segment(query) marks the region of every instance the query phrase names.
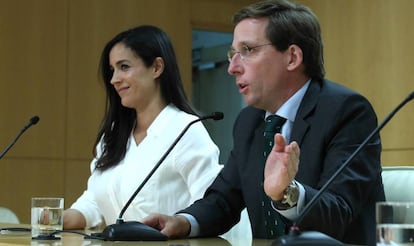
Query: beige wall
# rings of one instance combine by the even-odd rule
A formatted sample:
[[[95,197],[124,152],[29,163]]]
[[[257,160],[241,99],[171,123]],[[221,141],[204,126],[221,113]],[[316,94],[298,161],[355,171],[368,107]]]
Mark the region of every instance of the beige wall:
[[[414,91],[414,53],[411,48],[414,43],[414,30],[412,24],[412,11],[414,7],[414,1],[408,0],[303,0],[302,2],[311,7],[320,19],[325,47],[325,57],[327,73],[327,78],[340,82],[365,95],[372,102],[380,123],[410,92]],[[383,165],[414,165],[414,106],[414,100],[401,109],[381,132],[383,146],[382,161]]]
[[[15,210],[23,223],[30,223],[30,197],[35,196],[64,196],[66,208],[80,195],[86,185],[93,142],[103,113],[104,101],[103,87],[98,83],[97,70],[100,52],[107,40],[126,28],[141,24],[155,24],[167,31],[174,43],[187,92],[191,92],[191,28],[225,31],[231,31],[230,16],[239,7],[254,1],[220,0],[87,0],[0,0],[0,111],[3,116],[0,122],[0,149],[4,149],[33,115],[39,115],[40,122],[28,130],[0,162],[0,205]],[[327,73],[328,78],[342,83],[366,95],[372,102],[380,121],[414,88],[412,80],[414,71],[411,67],[414,61],[411,49],[414,40],[414,32],[410,27],[410,10],[414,8],[414,2],[409,0],[301,0],[313,9],[320,19],[324,38]],[[383,165],[414,164],[414,131],[411,125],[414,121],[414,102],[401,110],[382,132],[384,150],[383,155]]]

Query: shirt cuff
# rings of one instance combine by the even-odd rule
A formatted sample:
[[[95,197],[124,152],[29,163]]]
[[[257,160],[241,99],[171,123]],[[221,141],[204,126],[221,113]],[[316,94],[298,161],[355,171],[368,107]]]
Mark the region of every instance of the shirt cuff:
[[[184,213],[178,213],[180,214],[176,214],[184,217],[189,221],[190,225],[190,234],[189,232],[188,237],[195,237],[199,235],[199,225],[195,217],[190,214]]]
[[[103,217],[100,215],[98,211],[90,209],[87,208],[86,204],[75,202],[70,208],[70,209],[74,209],[78,211],[84,216],[86,223],[86,224],[85,228],[89,229],[91,228],[95,228],[100,226],[103,225],[104,221]]]
[[[299,189],[299,196],[298,201],[296,206],[289,209],[283,210],[279,210],[274,207],[273,202],[271,202],[271,205],[273,209],[286,218],[292,221],[296,220],[299,216],[300,212],[303,208],[304,207],[305,195],[305,191],[304,187],[300,183],[295,180],[294,181]]]

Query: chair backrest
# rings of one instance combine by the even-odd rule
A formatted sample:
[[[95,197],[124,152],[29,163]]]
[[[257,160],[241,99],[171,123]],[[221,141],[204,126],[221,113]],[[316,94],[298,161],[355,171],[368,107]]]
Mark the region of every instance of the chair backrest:
[[[382,168],[382,176],[384,187],[385,195],[387,201],[407,201],[414,202],[414,166],[386,166]]]
[[[13,211],[9,209],[4,207],[0,207],[0,223],[6,223],[15,224],[19,224],[19,220],[17,216]]]

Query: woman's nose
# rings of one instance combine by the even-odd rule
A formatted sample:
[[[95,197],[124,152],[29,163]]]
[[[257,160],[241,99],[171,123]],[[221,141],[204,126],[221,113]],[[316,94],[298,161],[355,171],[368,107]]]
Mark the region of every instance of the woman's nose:
[[[111,78],[110,83],[114,85],[116,83],[120,81],[119,77],[115,71],[114,71]]]

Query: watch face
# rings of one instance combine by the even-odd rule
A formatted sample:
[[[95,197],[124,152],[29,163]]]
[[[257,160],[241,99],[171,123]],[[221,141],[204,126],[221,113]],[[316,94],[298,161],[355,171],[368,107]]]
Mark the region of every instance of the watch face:
[[[292,207],[295,206],[298,200],[299,195],[299,191],[298,187],[295,183],[291,183],[287,188],[285,192],[285,198],[283,201],[283,203],[285,203]]]
[[[296,206],[299,196],[299,188],[295,182],[292,182],[285,190],[283,199],[279,201],[273,201],[273,205],[274,205],[276,209],[284,210],[289,209],[295,206]]]
[[[297,186],[296,185],[293,189],[292,187],[291,194],[291,200],[296,203],[297,203],[299,196],[299,190]]]

